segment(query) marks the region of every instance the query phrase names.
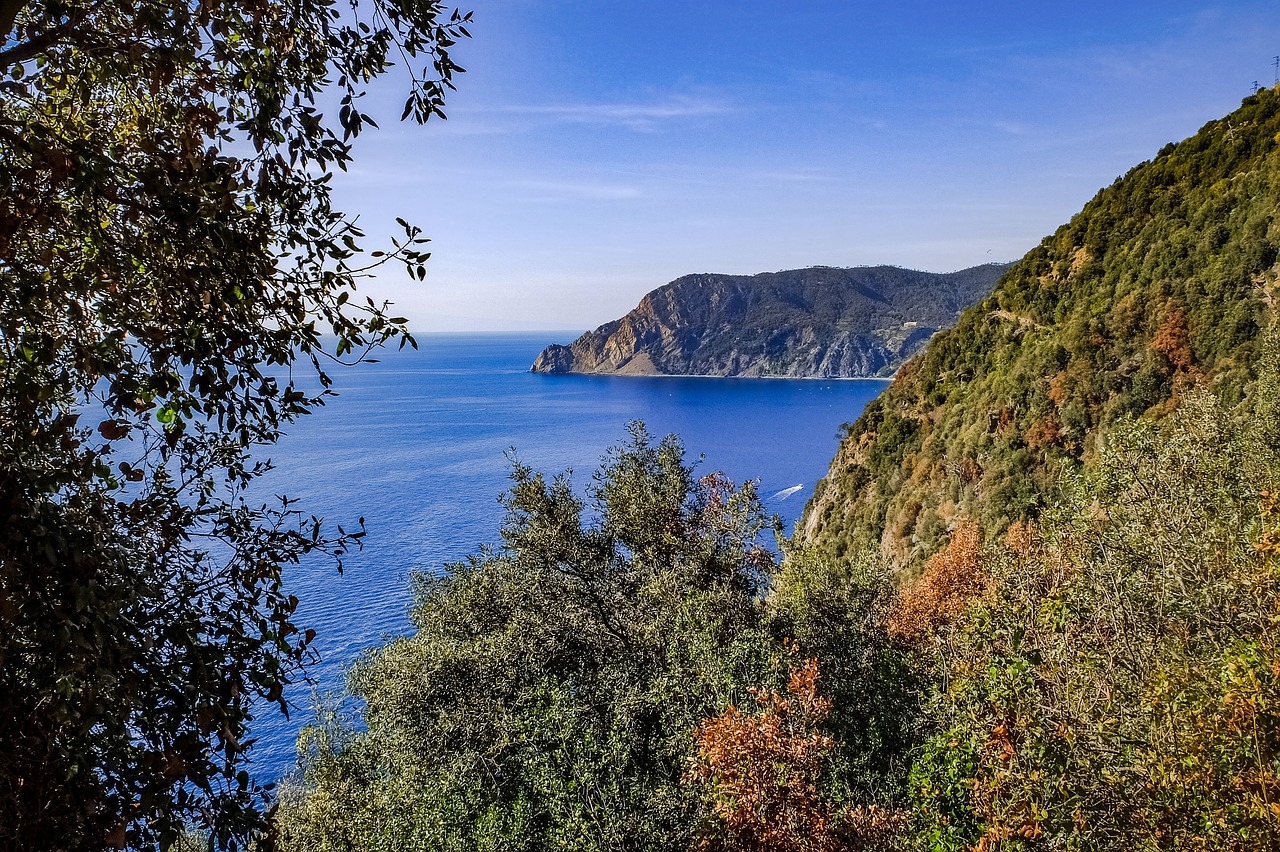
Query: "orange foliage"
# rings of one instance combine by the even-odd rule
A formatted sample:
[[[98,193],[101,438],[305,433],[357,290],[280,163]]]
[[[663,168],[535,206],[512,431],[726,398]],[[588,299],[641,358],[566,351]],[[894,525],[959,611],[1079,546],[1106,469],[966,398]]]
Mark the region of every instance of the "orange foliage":
[[[1006,432],[1015,422],[1016,418],[1016,409],[1010,406],[1005,406],[998,412],[997,429],[1002,432]]]
[[[1037,420],[1026,432],[1023,437],[1028,447],[1032,449],[1037,449],[1058,444],[1062,438],[1061,426],[1056,417],[1051,414],[1043,418]]]
[[[754,714],[731,705],[720,716],[703,721],[697,733],[698,752],[685,775],[686,782],[706,784],[720,830],[701,837],[698,848],[712,852],[838,852],[880,842],[905,828],[905,816],[873,806],[834,810],[820,799],[817,785],[824,764],[835,743],[818,728],[831,712],[831,702],[816,692],[819,677],[816,658],[792,668],[786,695],[770,690],[750,690],[758,707]]]
[[[817,695],[817,660],[811,659],[792,671],[787,695],[770,690],[751,690],[761,712],[750,715],[731,705],[721,716],[703,722],[698,732],[698,756],[685,777],[689,780],[711,784],[714,812],[720,819],[729,841],[720,848],[759,852],[825,852],[838,849],[828,814],[818,799],[816,784],[822,763],[834,745],[832,739],[817,731],[817,725],[830,714],[830,701]],[[703,839],[702,848],[711,849],[719,846],[712,837]]]
[[[1020,520],[1013,523],[1006,532],[1004,544],[1006,548],[1021,557],[1027,557],[1038,547],[1040,540],[1035,524],[1027,520]]]
[[[886,627],[891,637],[909,644],[917,642],[960,615],[971,601],[986,591],[988,579],[981,565],[981,532],[975,520],[965,519],[957,525],[945,550],[932,556],[920,578],[901,588]]]
[[[1189,339],[1189,330],[1185,312],[1179,307],[1175,305],[1169,308],[1150,344],[1153,350],[1165,356],[1173,370],[1178,373],[1184,372],[1192,367],[1192,358]]]
[[[1060,408],[1068,398],[1069,394],[1067,387],[1068,381],[1066,371],[1061,371],[1049,379],[1048,397],[1053,404]]]
[[[1255,545],[1255,549],[1264,554],[1271,557],[1280,556],[1280,494],[1269,491],[1262,491],[1260,510],[1263,521],[1263,530],[1259,542]]]
[[[961,462],[958,469],[958,474],[962,481],[967,484],[971,484],[977,482],[981,478],[983,471],[980,465],[974,458],[966,456]]]

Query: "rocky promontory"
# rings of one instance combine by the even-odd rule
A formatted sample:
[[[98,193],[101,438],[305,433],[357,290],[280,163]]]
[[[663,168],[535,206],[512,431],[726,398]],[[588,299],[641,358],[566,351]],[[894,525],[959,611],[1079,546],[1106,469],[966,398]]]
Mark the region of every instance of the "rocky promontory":
[[[953,324],[961,311],[989,293],[1008,265],[988,264],[950,273],[929,273],[888,266],[845,268],[815,267],[754,275],[699,274],[684,276],[647,294],[633,311],[580,337],[568,346],[550,345],[535,360],[531,372],[633,375],[690,375],[752,377],[888,377],[939,330]]]

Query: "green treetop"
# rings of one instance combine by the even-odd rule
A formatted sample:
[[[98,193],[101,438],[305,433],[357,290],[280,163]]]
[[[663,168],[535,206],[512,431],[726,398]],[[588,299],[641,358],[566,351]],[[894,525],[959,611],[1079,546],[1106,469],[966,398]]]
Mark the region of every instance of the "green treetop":
[[[449,55],[470,17],[418,0],[158,2],[4,2],[0,8],[0,332],[0,847],[62,849],[167,844],[187,821],[212,829],[219,843],[245,838],[258,821],[263,796],[242,770],[250,745],[247,724],[264,701],[284,708],[282,690],[305,659],[311,634],[293,623],[297,600],[281,587],[281,568],[314,550],[340,555],[360,532],[329,537],[288,504],[265,507],[246,503],[243,489],[264,469],[250,461],[250,448],[275,441],[284,425],[324,400],[300,385],[308,372],[327,389],[326,365],[405,335],[404,322],[372,302],[351,300],[357,278],[374,265],[396,258],[421,278],[426,255],[412,226],[389,253],[361,254],[359,229],[331,204],[331,172],[352,160],[352,139],[374,122],[358,108],[365,86],[395,65],[407,89],[405,116],[422,122],[439,111],[458,68]],[[335,116],[317,105],[332,96]]]

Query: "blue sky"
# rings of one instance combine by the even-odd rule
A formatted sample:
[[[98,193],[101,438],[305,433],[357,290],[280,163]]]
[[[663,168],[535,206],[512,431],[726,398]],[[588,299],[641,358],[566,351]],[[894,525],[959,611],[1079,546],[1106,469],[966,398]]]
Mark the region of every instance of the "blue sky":
[[[1162,147],[1235,108],[1254,82],[1271,85],[1280,48],[1280,9],[1272,2],[970,2],[960,3],[714,0],[630,2],[607,0],[480,0],[471,41],[458,46],[454,57],[467,68],[447,109],[449,120],[422,127],[394,123],[403,97],[390,78],[379,82],[366,107],[383,127],[358,138],[355,167],[337,180],[337,199],[374,236],[392,234],[395,215],[422,225],[435,251],[424,283],[387,269],[364,289],[371,295],[392,299],[418,330],[587,329],[624,314],[650,289],[692,272],[750,273],[813,265],[853,266],[886,263],[941,272],[1020,256],[1076,212],[1097,190]]]

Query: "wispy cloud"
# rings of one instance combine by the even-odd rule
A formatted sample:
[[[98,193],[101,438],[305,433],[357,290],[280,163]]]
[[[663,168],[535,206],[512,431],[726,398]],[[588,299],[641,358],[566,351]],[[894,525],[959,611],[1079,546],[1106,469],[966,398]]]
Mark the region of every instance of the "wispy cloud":
[[[818,168],[798,168],[796,169],[782,169],[759,171],[754,176],[755,180],[786,185],[805,186],[831,183],[838,178],[828,169]]]
[[[642,197],[642,190],[634,185],[597,182],[551,181],[513,181],[506,185],[526,199],[538,202],[572,200],[605,201],[624,201]]]
[[[636,131],[652,131],[669,122],[726,115],[740,110],[726,103],[705,99],[678,97],[656,102],[639,103],[553,104],[495,107],[494,111],[508,114],[541,117],[555,121],[597,126],[620,127]]]
[[[1028,136],[1032,135],[1034,131],[1028,126],[1024,124],[1016,122],[1003,120],[998,120],[993,122],[991,126],[998,131],[1015,136]]]

